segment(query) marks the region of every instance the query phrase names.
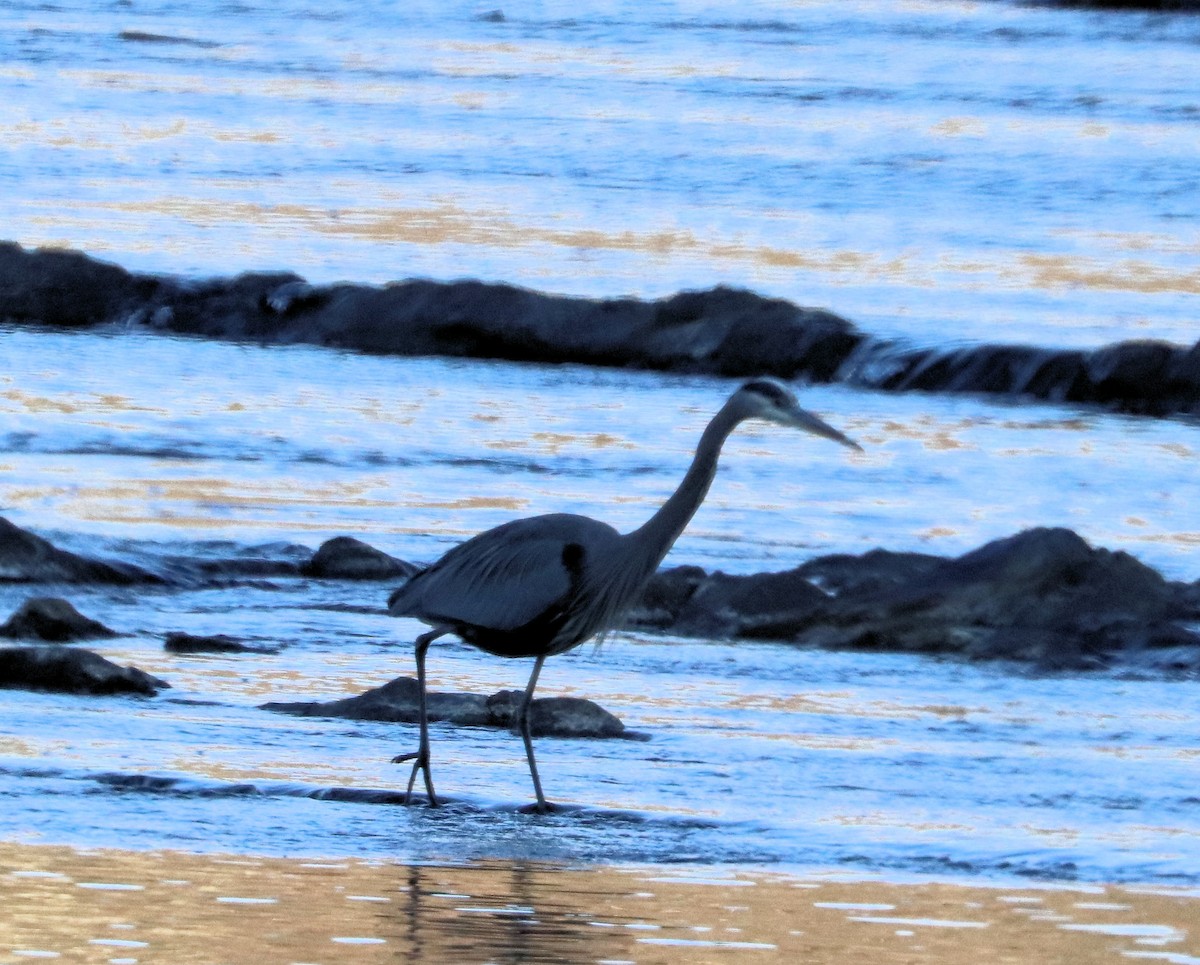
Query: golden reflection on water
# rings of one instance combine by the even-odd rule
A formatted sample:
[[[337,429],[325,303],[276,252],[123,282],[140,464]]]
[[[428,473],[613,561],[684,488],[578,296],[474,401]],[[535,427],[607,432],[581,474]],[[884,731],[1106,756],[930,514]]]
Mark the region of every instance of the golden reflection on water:
[[[804,271],[839,278],[895,282],[930,289],[944,288],[953,279],[962,287],[995,286],[1057,290],[1064,287],[1144,293],[1200,293],[1200,271],[1119,256],[1116,251],[1095,250],[1085,255],[1033,253],[1020,249],[999,251],[990,258],[949,256],[941,252],[907,252],[903,255],[855,249],[819,250],[726,240],[684,227],[639,229],[562,225],[558,217],[546,223],[538,212],[471,204],[466,196],[448,195],[385,207],[315,206],[298,203],[269,204],[223,197],[163,197],[132,201],[79,201],[70,212],[58,206],[38,223],[69,228],[85,210],[120,212],[127,215],[168,217],[199,225],[259,225],[388,244],[461,245],[503,249],[542,248],[639,253],[659,257],[690,257],[721,264],[742,264],[753,268]],[[476,110],[487,105],[478,95],[457,95],[463,106]],[[246,140],[247,134],[207,131],[204,136]],[[288,140],[290,135],[272,133],[268,140]],[[145,138],[167,136],[160,132],[149,132]]]
[[[1032,286],[1040,288],[1082,288],[1149,293],[1173,292],[1194,294],[1200,292],[1200,270],[1176,271],[1141,260],[1124,260],[1115,264],[1105,264],[1092,259],[1073,258],[1061,255],[1027,253],[1019,256],[1018,261],[1027,270]]]
[[[354,860],[296,860],[88,850],[0,843],[0,961],[55,959],[76,962],[465,962],[773,962],[1086,963],[1138,958],[1194,962],[1200,893],[1160,889],[854,881],[831,875],[796,877],[718,868],[561,867],[549,864],[492,862],[469,866],[371,864]]]

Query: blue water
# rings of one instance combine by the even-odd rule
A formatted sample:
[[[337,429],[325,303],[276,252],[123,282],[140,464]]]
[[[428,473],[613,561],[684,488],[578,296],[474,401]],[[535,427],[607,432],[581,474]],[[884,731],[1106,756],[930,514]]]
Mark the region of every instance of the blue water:
[[[976,340],[1086,346],[1131,337],[1196,340],[1200,21],[1184,18],[1038,10],[1002,3],[765,3],[735,17],[725,4],[640,4],[506,9],[499,23],[469,5],[144,3],[107,6],[68,3],[0,7],[0,226],[22,244],[66,244],[135,268],[194,276],[283,267],[318,281],[473,276],[577,294],[654,296],[723,282],[834,309],[868,329],[935,345]],[[675,861],[910,874],[1196,883],[1199,868],[1195,682],[1104,675],[1039,678],[1014,667],[621,634],[548,663],[540,692],[590,696],[651,737],[649,742],[540,741],[547,794],[581,809],[543,819],[516,812],[531,796],[519,743],[507,734],[436,727],[435,776],[452,805],[438,812],[365,802],[403,783],[389,757],[414,745],[413,727],[282,717],[257,709],[263,701],[342,698],[411,671],[412,624],[379,613],[388,586],[279,580],[183,591],[48,587],[126,634],[96,649],[169,679],[174,688],[149,701],[0,693],[0,838],[73,844],[421,860],[515,857],[614,862]],[[466,536],[514,516],[553,511],[587,512],[626,530],[642,522],[681,477],[701,428],[732,386],[716,378],[446,360],[369,358],[307,347],[261,348],[108,332],[71,334],[0,328],[0,514],[69,548],[155,567],[172,556],[298,555],[332,535],[354,535],[407,560],[429,560]],[[668,560],[736,572],[784,569],[822,553],[888,548],[956,554],[1031,525],[1068,525],[1094,544],[1129,551],[1177,580],[1200,578],[1196,426],[1063,407],[806,388],[804,402],[864,444],[862,455],[761,425],[732,438],[711,496]],[[522,684],[528,668],[439,641],[429,659],[433,687],[487,692]],[[189,659],[162,652],[163,633],[228,633],[279,653]],[[0,618],[33,591],[0,585]]]
[[[388,585],[277,578],[182,591],[49,587],[125,635],[95,648],[174,684],[153,701],[0,693],[0,838],[91,845],[421,860],[527,857],[573,861],[692,862],[874,872],[1195,883],[1199,866],[1196,682],[1106,675],[1037,678],[1008,665],[967,666],[919,657],[808,652],[781,645],[685,640],[626,632],[548,662],[540,693],[588,696],[616,713],[650,742],[539,741],[542,776],[551,799],[583,808],[543,820],[516,811],[532,795],[519,742],[509,734],[436,726],[435,776],[453,805],[438,813],[369,802],[407,778],[388,759],[414,746],[412,726],[282,717],[257,708],[268,701],[340,699],[414,670],[409,643],[421,627],[382,615]],[[409,560],[430,560],[465,536],[514,516],[557,510],[588,512],[627,530],[644,520],[681,477],[698,434],[729,386],[715,379],[459,361],[367,357],[306,347],[276,349],[139,336],[8,331],[1,336],[14,368],[0,379],[0,406],[7,428],[0,492],[4,515],[73,549],[165,570],[173,557],[296,559],[330,535],[351,534]],[[1195,454],[1178,423],[924,396],[885,397],[821,388],[804,399],[865,444],[861,455],[774,427],[747,425],[731,439],[710,497],[667,561],[742,572],[782,569],[822,553],[882,547],[956,553],[1034,523],[1072,525],[1098,545],[1126,548],[1177,578],[1194,579]],[[530,667],[439,640],[429,657],[432,687],[486,693],[522,685]],[[189,658],[163,652],[164,634],[227,634],[279,653]],[[0,584],[0,614],[12,611],[31,589]]]
[[[73,245],[136,268],[189,274],[228,274],[251,268],[289,268],[317,281],[472,276],[568,293],[661,295],[722,282],[837,310],[870,329],[931,343],[976,340],[1092,345],[1133,336],[1195,341],[1200,192],[1195,166],[1200,107],[1200,19],[1037,9],[1006,3],[765,2],[734,12],[727,4],[675,2],[517,6],[493,23],[479,4],[140,2],[132,6],[17,1],[0,10],[0,224],[14,241]]]

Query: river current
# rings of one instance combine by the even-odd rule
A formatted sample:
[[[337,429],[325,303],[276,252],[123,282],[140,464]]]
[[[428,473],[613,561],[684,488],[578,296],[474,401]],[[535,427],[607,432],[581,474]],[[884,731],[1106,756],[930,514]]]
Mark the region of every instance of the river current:
[[[765,3],[735,18],[724,4],[653,4],[487,9],[451,4],[16,4],[0,8],[0,224],[22,244],[67,244],[136,269],[196,275],[288,268],[317,281],[472,276],[582,295],[658,295],[725,282],[837,310],[866,329],[933,345],[990,340],[1085,346],[1134,337],[1196,340],[1200,22],[1186,18],[1056,11],[996,3]],[[595,698],[650,741],[539,741],[548,796],[581,809],[543,818],[516,812],[531,794],[519,741],[503,733],[435,727],[435,776],[452,805],[440,811],[368,803],[406,776],[387,759],[415,744],[413,727],[274,716],[261,702],[344,697],[411,671],[412,623],[383,616],[387,586],[274,579],[192,591],[55,588],[124,635],[94,649],[164,677],[174,686],[153,700],[90,699],[6,691],[0,697],[0,840],[413,862],[493,858],[745,865],[771,868],[1200,885],[1196,682],[1105,674],[1038,676],[1018,667],[619,633],[548,663],[539,691]],[[151,566],[165,556],[301,555],[332,535],[354,535],[407,560],[428,561],[464,537],[516,515],[586,512],[625,530],[642,522],[679,480],[703,425],[732,387],[723,379],[500,363],[368,357],[307,347],[236,345],[130,334],[1,329],[0,342],[0,514],[70,549]],[[750,424],[731,439],[713,492],[667,561],[743,573],[787,568],[821,553],[914,549],[953,555],[1032,525],[1068,525],[1095,545],[1129,551],[1175,580],[1200,578],[1196,425],[1067,407],[808,387],[803,402],[863,444],[863,454]],[[440,640],[429,657],[434,689],[489,691],[522,684],[528,668]],[[277,653],[185,658],[161,650],[170,630],[229,634]],[[0,615],[12,611],[27,588],[1,585]]]

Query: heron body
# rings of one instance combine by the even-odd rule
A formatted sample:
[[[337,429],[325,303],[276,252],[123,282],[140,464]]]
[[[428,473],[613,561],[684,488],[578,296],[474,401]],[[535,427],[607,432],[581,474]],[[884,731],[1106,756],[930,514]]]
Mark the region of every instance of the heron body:
[[[568,514],[549,514],[507,522],[461,543],[390,595],[389,615],[415,618],[432,627],[415,642],[421,699],[420,716],[421,740],[418,752],[397,756],[396,761],[415,760],[407,791],[410,797],[418,773],[422,771],[430,804],[437,804],[430,773],[424,657],[431,641],[450,632],[474,647],[499,656],[536,659],[518,717],[540,811],[548,807],[540,786],[529,728],[529,707],[544,658],[569,650],[617,624],[626,610],[639,599],[644,587],[704,499],[715,476],[721,446],[736,426],[748,418],[761,418],[803,430],[857,449],[858,445],[799,406],[791,390],[773,380],[755,380],[737,389],[704,430],[691,465],[678,488],[643,526],[626,535],[590,517]]]

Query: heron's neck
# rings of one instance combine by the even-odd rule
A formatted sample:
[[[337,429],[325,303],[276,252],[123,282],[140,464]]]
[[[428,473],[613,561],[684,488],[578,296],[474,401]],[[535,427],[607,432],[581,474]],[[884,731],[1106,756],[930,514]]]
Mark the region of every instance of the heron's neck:
[[[642,526],[625,537],[631,549],[630,565],[637,567],[648,577],[658,566],[705,498],[716,473],[719,454],[726,439],[741,419],[728,405],[720,410],[705,429],[691,464],[679,486],[658,511]]]

